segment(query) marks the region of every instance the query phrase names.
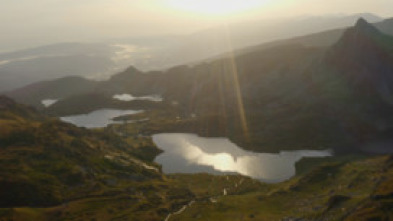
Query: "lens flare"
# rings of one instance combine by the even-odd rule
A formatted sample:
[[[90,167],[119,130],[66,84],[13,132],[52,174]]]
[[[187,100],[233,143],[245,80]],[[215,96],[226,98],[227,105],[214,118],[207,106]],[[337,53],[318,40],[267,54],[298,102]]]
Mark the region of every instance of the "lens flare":
[[[266,4],[270,0],[246,0],[248,1],[242,0],[167,0],[168,5],[172,8],[178,10],[191,12],[209,15],[226,15],[240,12],[245,11],[256,8],[261,7]]]

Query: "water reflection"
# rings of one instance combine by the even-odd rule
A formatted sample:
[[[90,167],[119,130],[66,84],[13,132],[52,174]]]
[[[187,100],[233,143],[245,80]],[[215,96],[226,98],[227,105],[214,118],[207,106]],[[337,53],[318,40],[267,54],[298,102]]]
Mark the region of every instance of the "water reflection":
[[[158,134],[153,136],[153,140],[159,148],[163,149],[164,153],[158,156],[155,161],[163,165],[163,172],[168,173],[195,173],[206,172],[215,174],[226,173],[237,173],[245,175],[268,182],[279,182],[287,179],[295,175],[295,163],[304,157],[327,157],[333,154],[329,151],[312,151],[308,150],[290,151],[283,151],[278,154],[264,153],[256,153],[243,150],[225,138],[204,138],[191,134]]]
[[[41,103],[46,107],[48,107],[54,104],[59,100],[56,99],[44,99],[46,100],[42,100]]]
[[[118,122],[111,120],[114,118],[119,116],[126,115],[134,114],[142,112],[143,111],[127,110],[103,109],[95,111],[94,111],[88,114],[76,115],[64,117],[59,118],[63,121],[68,122],[80,127],[93,128],[98,128],[105,127],[110,124],[117,123],[119,123]]]
[[[113,96],[114,99],[124,101],[142,100],[146,100],[156,102],[162,102],[163,100],[163,98],[159,95],[150,95],[138,97],[136,97],[130,94],[117,94]]]

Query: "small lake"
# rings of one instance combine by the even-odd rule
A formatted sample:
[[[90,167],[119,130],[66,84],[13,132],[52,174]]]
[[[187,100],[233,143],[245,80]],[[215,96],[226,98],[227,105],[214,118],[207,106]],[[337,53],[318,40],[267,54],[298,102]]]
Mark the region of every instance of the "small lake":
[[[56,99],[46,99],[41,101],[42,105],[45,105],[43,106],[48,107],[54,104],[59,100]]]
[[[138,97],[136,97],[130,94],[117,94],[113,96],[113,100],[114,99],[122,101],[129,101],[140,100],[144,100],[156,102],[162,102],[163,100],[163,98],[159,95],[150,95]]]
[[[105,127],[110,124],[118,123],[122,123],[121,122],[112,120],[113,118],[121,116],[126,115],[141,113],[143,111],[130,110],[126,110],[106,109],[102,109],[100,110],[94,111],[88,114],[76,115],[63,117],[59,118],[63,121],[71,123],[79,127],[94,128],[100,128]]]
[[[251,177],[262,181],[271,183],[280,182],[288,179],[296,174],[295,163],[305,157],[327,157],[332,156],[332,151],[328,150],[318,151],[311,150],[283,151],[277,154],[269,153],[257,153],[244,150],[239,147],[226,138],[205,138],[192,134],[169,133],[167,134],[159,134],[153,135],[153,141],[158,147],[164,151],[162,154],[156,157],[155,162],[161,164],[163,172],[168,174],[173,173],[200,173],[223,174],[237,173]]]

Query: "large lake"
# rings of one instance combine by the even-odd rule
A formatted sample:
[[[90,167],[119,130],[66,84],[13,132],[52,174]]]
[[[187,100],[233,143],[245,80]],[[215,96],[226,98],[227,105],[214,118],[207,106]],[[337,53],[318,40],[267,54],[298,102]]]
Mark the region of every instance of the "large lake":
[[[120,123],[112,120],[112,119],[120,116],[134,114],[142,112],[143,111],[130,110],[126,110],[106,109],[102,109],[100,110],[94,111],[88,114],[76,115],[63,117],[59,118],[63,121],[68,122],[80,127],[93,128],[100,128],[105,127],[110,124],[116,123]]]
[[[282,151],[278,154],[266,153],[257,153],[243,150],[226,138],[205,138],[192,134],[170,133],[166,134],[161,134],[153,135],[153,140],[156,145],[165,152],[156,157],[155,161],[162,165],[163,173],[207,173],[218,174],[237,173],[255,178],[265,182],[271,183],[284,181],[290,178],[296,174],[295,163],[304,157],[327,157],[332,156],[331,150],[317,151],[312,150]]]

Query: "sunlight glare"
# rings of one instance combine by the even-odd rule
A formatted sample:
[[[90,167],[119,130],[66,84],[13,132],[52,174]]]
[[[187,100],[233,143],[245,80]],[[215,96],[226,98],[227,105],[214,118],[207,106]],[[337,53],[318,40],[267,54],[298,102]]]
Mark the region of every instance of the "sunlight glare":
[[[209,15],[227,15],[237,13],[244,11],[261,7],[266,4],[270,0],[167,0],[169,6],[173,8],[178,10],[191,12]]]

